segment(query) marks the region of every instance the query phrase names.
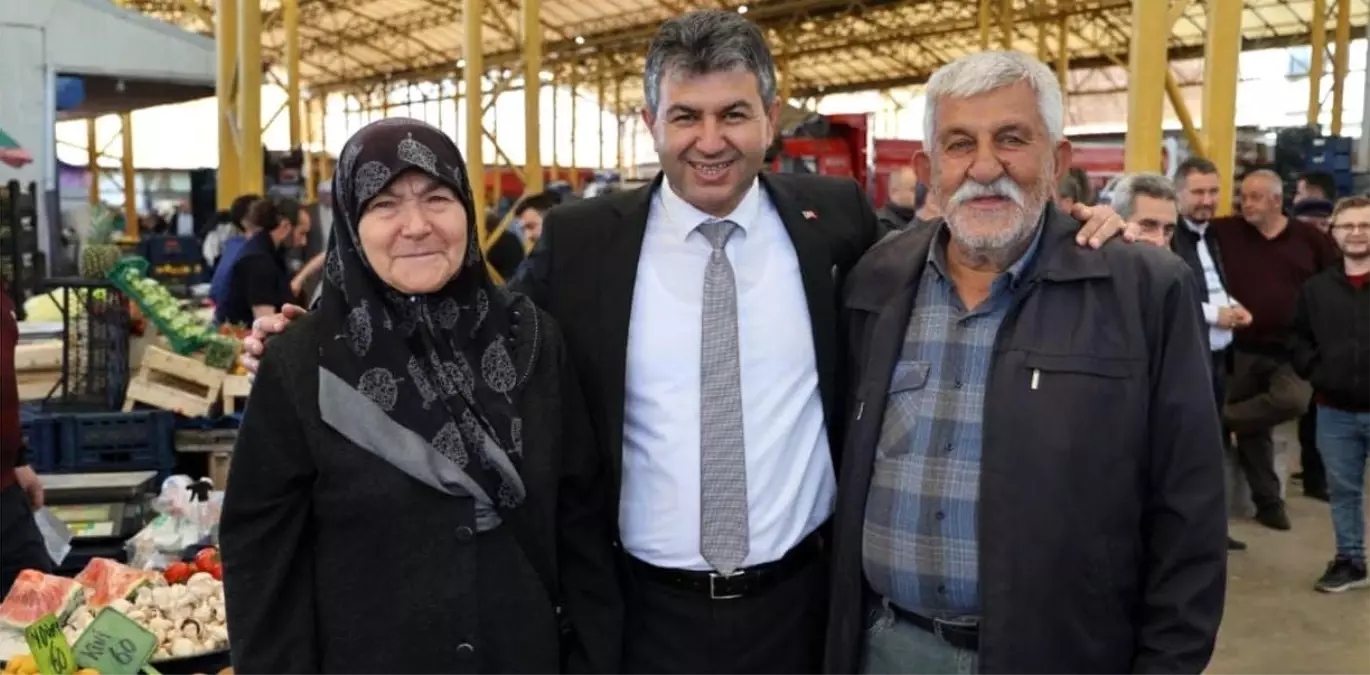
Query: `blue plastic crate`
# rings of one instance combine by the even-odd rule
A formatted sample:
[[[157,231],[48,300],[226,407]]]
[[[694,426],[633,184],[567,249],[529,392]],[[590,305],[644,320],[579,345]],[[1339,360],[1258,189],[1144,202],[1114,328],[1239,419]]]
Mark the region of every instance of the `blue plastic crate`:
[[[202,248],[197,237],[188,237],[164,235],[153,235],[143,239],[140,245],[142,255],[152,268],[161,265],[186,265],[202,263]]]
[[[62,471],[72,472],[168,470],[174,466],[174,414],[164,411],[136,411],[113,413],[69,414],[59,416],[61,447],[58,459]]]
[[[58,470],[58,460],[59,426],[54,416],[43,414],[21,415],[21,434],[28,449],[28,463],[33,470],[39,473],[50,473]]]

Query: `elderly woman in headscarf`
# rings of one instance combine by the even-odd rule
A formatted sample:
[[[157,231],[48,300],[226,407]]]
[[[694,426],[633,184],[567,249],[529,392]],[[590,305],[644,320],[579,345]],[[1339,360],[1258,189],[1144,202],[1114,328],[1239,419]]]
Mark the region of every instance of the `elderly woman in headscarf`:
[[[233,664],[241,673],[404,673],[616,671],[621,627],[611,534],[614,517],[602,509],[605,475],[558,326],[528,301],[489,280],[473,228],[480,227],[460,151],[442,131],[416,120],[390,119],[364,126],[344,146],[332,188],[338,215],[325,265],[325,283],[319,307],[278,336],[260,366],[237,441],[221,521],[221,546]]]

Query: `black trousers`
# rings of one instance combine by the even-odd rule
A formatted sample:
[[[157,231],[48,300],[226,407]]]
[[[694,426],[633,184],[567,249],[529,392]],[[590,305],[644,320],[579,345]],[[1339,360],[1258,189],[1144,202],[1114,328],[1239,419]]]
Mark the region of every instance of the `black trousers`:
[[[1327,488],[1326,474],[1321,455],[1317,448],[1317,438],[1316,429],[1317,411],[1316,406],[1310,406],[1309,411],[1300,419],[1298,427],[1298,434],[1300,446],[1300,462],[1303,474],[1303,488],[1305,493],[1314,492],[1326,492]]]
[[[828,590],[828,562],[825,553],[785,581],[756,596],[719,601],[634,576],[627,582],[624,667],[624,673],[688,673],[692,674],[821,673]]]
[[[19,485],[13,485],[0,492],[0,598],[7,594],[19,572],[29,568],[46,573],[52,573],[53,564],[34,519],[27,495]]]

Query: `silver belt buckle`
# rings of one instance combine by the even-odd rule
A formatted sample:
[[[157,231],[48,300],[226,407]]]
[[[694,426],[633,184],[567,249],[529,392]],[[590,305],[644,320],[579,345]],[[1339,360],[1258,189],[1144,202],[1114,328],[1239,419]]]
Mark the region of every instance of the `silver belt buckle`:
[[[710,599],[715,600],[723,600],[738,599],[744,597],[740,594],[720,595],[717,590],[716,583],[719,579],[728,579],[742,574],[743,570],[738,569],[728,574],[723,574],[716,572],[711,572],[709,577]]]

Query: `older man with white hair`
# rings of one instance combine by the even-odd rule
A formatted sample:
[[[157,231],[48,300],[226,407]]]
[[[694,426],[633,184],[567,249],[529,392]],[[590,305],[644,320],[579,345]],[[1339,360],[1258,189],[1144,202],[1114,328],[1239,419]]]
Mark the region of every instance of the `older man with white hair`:
[[[1168,249],[1177,227],[1178,217],[1177,194],[1173,183],[1161,174],[1148,172],[1126,174],[1114,188],[1111,202],[1112,206],[1134,231],[1138,240]]]
[[[838,673],[1156,672],[1199,673],[1208,662],[1221,618],[1225,585],[1225,517],[1219,418],[1213,402],[1194,286],[1182,260],[1156,247],[1110,243],[1094,251],[1074,246],[1075,227],[1052,203],[1054,188],[1071,163],[1071,144],[1064,138],[1062,92],[1049,68],[1025,54],[985,51],[940,68],[928,83],[925,123],[928,155],[916,167],[946,219],[933,226],[892,236],[866,254],[850,274],[843,296],[852,358],[851,402],[834,521],[834,572],[826,669]]]

